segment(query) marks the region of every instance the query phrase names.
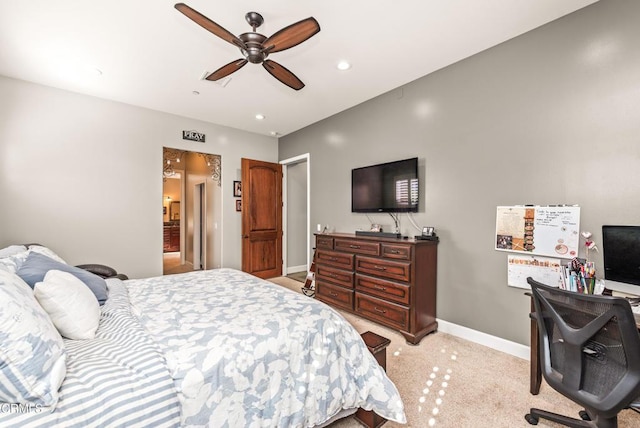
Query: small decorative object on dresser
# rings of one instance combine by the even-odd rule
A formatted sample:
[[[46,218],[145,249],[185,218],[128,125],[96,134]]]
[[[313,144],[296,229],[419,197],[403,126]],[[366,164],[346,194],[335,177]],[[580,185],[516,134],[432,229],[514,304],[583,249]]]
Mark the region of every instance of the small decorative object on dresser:
[[[316,298],[335,307],[346,310],[399,331],[410,344],[418,344],[424,336],[437,330],[436,313],[436,290],[437,240],[424,240],[377,237],[335,233],[316,234],[316,249],[315,262]]]

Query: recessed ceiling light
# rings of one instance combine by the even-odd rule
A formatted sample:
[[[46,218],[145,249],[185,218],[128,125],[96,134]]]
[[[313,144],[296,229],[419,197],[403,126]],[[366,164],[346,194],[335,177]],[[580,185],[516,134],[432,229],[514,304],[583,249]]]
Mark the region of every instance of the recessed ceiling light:
[[[257,120],[264,120],[265,118],[266,117],[262,114],[256,114],[255,117]]]
[[[74,59],[64,58],[57,58],[52,68],[56,69],[59,75],[64,78],[81,82],[87,82],[91,79],[98,78],[103,74],[101,70],[96,67]]]
[[[275,137],[279,136],[279,133],[276,131],[272,131],[271,130],[270,135]]]
[[[351,68],[351,64],[349,62],[345,61],[341,61],[337,64],[337,68],[342,71],[347,70]]]

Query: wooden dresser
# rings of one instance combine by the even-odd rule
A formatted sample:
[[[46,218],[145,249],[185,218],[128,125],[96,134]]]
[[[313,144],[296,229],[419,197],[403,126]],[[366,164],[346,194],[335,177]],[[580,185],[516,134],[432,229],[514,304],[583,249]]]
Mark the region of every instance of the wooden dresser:
[[[349,311],[398,331],[412,344],[418,344],[425,335],[437,330],[436,313],[436,291],[437,241],[361,236],[350,234],[333,233],[329,234],[316,234],[315,273],[316,298],[335,307]]]
[[[180,223],[165,223],[163,227],[163,252],[171,252],[180,251]]]

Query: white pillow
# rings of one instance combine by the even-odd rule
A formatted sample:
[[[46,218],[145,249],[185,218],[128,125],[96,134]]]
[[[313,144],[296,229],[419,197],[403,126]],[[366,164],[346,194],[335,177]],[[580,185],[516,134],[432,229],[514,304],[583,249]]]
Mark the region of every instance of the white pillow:
[[[53,406],[57,403],[59,395],[58,391],[66,374],[66,355],[62,338],[43,309],[36,300],[30,287],[18,275],[0,270],[0,402],[24,404],[32,403],[47,406]]]
[[[36,282],[34,289],[34,294],[39,303],[49,315],[53,323],[63,337],[76,340],[81,339],[93,339],[97,330],[101,313],[100,306],[96,297],[90,289],[79,279],[70,273],[57,270],[50,270],[46,274],[42,282]]]
[[[2,255],[0,257],[0,269],[10,273],[16,273],[28,256],[29,252],[24,246],[11,246],[0,250]]]
[[[28,249],[23,245],[12,245],[7,247],[0,249],[0,258],[8,257],[25,251]]]
[[[52,250],[47,247],[39,245],[32,245],[30,246],[29,247],[29,251],[32,252],[36,252],[40,254],[44,255],[61,263],[66,264],[67,264],[65,260],[63,259]]]

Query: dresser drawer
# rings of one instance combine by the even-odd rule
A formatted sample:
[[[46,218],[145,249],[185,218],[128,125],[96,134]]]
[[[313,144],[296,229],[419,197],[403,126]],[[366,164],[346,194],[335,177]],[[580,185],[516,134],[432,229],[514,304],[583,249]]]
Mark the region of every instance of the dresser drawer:
[[[357,292],[356,291],[355,302],[355,308],[356,312],[366,317],[379,322],[385,325],[398,328],[402,330],[409,330],[409,309],[403,306],[399,305]]]
[[[399,260],[411,260],[411,247],[404,245],[396,245],[392,244],[382,243],[381,246],[381,255],[386,258],[394,259]]]
[[[387,300],[406,305],[409,305],[410,297],[410,288],[408,285],[400,284],[364,275],[357,274],[355,280],[355,287],[357,291],[361,291],[381,298]]]
[[[358,256],[356,258],[356,271],[372,275],[381,277],[405,282],[409,282],[411,277],[411,262],[406,262],[396,261]]]
[[[349,289],[327,283],[317,279],[316,284],[316,298],[324,302],[329,303],[334,306],[352,311],[353,307],[354,291]]]
[[[322,250],[316,250],[316,265],[322,264],[330,266],[344,269],[349,270],[353,270],[354,264],[354,255],[350,254],[340,253],[332,251]]]
[[[337,250],[359,254],[376,256],[380,255],[380,243],[376,242],[362,241],[346,239],[341,239],[335,238],[334,249]]]
[[[353,271],[346,271],[322,265],[317,265],[315,273],[317,280],[324,280],[349,288],[353,288]]]
[[[319,249],[325,249],[332,250],[334,247],[334,240],[332,237],[322,236],[317,235],[316,238],[316,248]]]

